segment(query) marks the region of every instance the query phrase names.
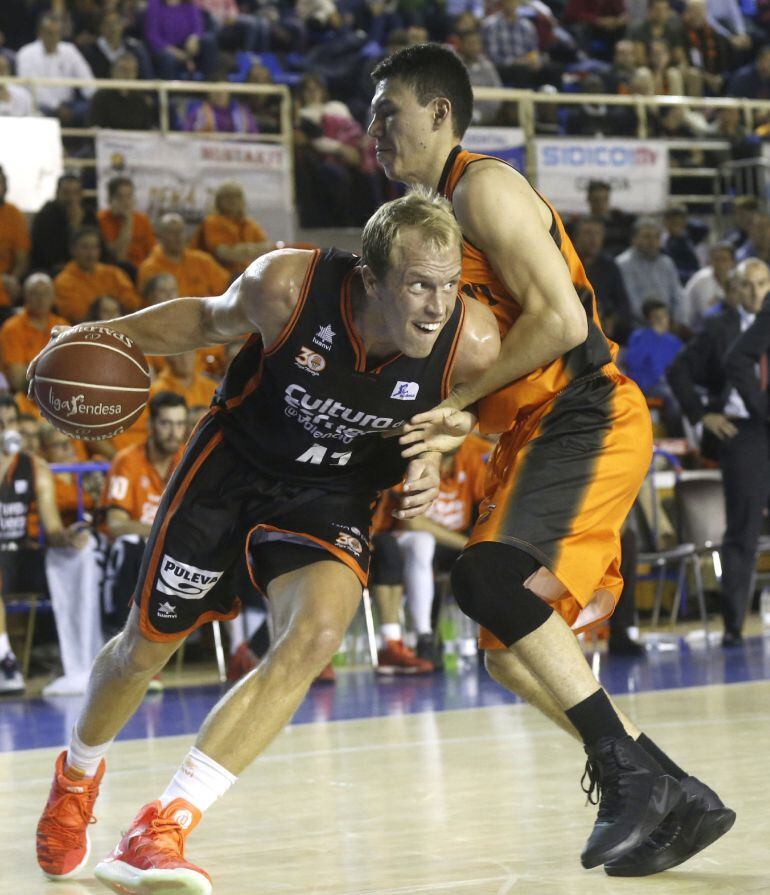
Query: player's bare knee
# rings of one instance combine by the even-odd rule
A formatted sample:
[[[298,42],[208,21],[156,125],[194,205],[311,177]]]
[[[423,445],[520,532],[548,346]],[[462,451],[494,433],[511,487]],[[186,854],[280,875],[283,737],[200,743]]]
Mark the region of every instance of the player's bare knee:
[[[307,626],[300,637],[301,653],[301,662],[309,672],[315,674],[317,669],[321,669],[327,665],[339,648],[345,629],[332,622],[326,622],[322,619],[312,626]]]
[[[150,641],[140,633],[137,627],[132,626],[129,622],[124,630],[115,638],[112,654],[121,674],[130,677],[136,676],[140,677],[154,674],[161,670],[177,647],[179,642],[158,642]]]

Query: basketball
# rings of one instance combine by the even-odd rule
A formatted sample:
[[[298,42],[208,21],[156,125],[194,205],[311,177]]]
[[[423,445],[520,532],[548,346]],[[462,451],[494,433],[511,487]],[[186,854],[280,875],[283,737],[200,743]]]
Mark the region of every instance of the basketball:
[[[33,394],[44,418],[56,428],[73,438],[92,440],[108,439],[122,433],[136,421],[146,404],[149,396],[150,374],[146,358],[133,340],[123,334],[98,324],[82,324],[59,335],[40,356],[35,369],[33,384]]]

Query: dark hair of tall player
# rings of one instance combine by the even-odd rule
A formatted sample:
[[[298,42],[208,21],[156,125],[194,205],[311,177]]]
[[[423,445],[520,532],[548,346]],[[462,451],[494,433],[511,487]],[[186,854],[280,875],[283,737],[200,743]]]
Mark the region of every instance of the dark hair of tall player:
[[[386,58],[375,67],[370,75],[375,83],[387,79],[399,79],[412,90],[421,105],[426,106],[434,99],[444,97],[451,102],[453,131],[459,141],[471,123],[473,107],[473,93],[467,68],[455,53],[438,44],[432,43],[407,47]]]

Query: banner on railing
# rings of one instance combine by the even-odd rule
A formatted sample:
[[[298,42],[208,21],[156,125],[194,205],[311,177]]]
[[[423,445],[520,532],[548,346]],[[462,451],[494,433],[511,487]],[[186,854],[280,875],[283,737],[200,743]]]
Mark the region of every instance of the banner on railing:
[[[180,212],[190,224],[196,224],[213,209],[213,197],[218,187],[225,181],[237,181],[244,187],[248,214],[263,226],[271,239],[289,241],[293,239],[293,214],[291,196],[291,176],[287,151],[282,145],[271,143],[212,140],[181,135],[139,134],[105,130],[99,132],[96,141],[99,205],[103,208],[107,206],[107,185],[112,176],[125,175],[132,179],[136,188],[137,209],[145,212],[155,221],[166,211]]]
[[[505,161],[522,173],[525,173],[526,157],[526,150],[524,132],[519,128],[474,127],[468,129],[463,138],[463,147],[469,151],[492,155]]]
[[[665,207],[668,197],[668,148],[663,141],[648,140],[591,138],[581,139],[564,138],[560,139],[536,139],[537,187],[561,212],[582,213],[589,211],[586,196],[587,186],[591,180],[601,180],[610,183],[612,206],[627,212],[640,213],[658,213]]]
[[[55,196],[57,179],[63,172],[62,145],[59,120],[49,118],[17,118],[1,116],[0,121],[0,163],[9,182],[8,201],[26,212],[34,213]]]

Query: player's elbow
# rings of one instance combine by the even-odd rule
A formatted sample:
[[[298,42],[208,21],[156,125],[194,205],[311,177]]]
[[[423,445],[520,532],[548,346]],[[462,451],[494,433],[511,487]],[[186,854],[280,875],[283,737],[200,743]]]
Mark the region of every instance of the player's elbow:
[[[588,324],[586,315],[581,306],[579,308],[566,310],[559,315],[558,329],[561,351],[565,353],[584,343],[588,336]]]

